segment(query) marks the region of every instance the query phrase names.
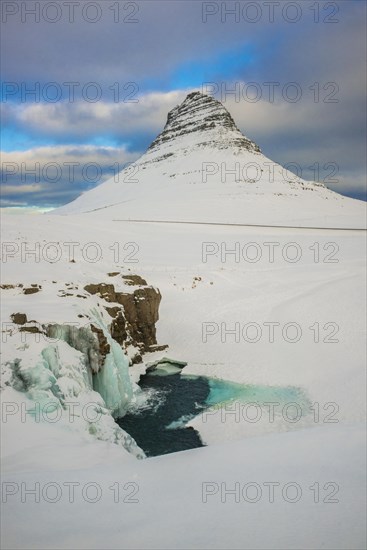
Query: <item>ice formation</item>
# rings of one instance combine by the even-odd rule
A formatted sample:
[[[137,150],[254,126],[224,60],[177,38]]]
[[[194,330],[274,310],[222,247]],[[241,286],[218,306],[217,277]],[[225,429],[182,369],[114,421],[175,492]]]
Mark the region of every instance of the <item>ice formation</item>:
[[[139,388],[130,379],[128,358],[118,343],[113,340],[98,310],[92,310],[91,315],[95,324],[101,328],[108,341],[110,348],[103,365],[96,374],[92,371],[98,364],[94,333],[87,327],[78,328],[70,325],[52,325],[49,329],[50,338],[40,340],[35,354],[29,354],[28,346],[23,346],[27,359],[21,354],[22,346],[18,346],[18,357],[6,365],[10,374],[7,384],[24,393],[33,404],[28,406],[27,413],[39,421],[45,418],[49,421],[62,422],[67,426],[102,440],[120,444],[130,453],[141,459],[145,456],[132,437],[123,430],[115,423],[113,416],[117,417],[122,416]]]

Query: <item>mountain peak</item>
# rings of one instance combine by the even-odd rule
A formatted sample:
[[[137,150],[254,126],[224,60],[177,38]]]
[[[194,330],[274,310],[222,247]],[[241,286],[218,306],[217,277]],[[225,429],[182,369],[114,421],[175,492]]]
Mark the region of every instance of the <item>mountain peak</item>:
[[[168,114],[166,125],[161,133],[152,143],[148,150],[150,152],[154,152],[164,144],[169,143],[173,143],[178,138],[183,138],[189,135],[191,144],[203,144],[221,149],[234,146],[254,152],[260,152],[260,148],[253,142],[244,136],[237,127],[232,117],[226,108],[217,100],[198,91],[189,93],[181,104],[172,109]]]

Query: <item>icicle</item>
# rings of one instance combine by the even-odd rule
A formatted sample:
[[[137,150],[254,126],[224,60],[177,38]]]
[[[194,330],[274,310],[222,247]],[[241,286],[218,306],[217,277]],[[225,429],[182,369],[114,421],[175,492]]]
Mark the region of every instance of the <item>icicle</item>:
[[[103,366],[98,373],[93,376],[93,387],[103,398],[107,406],[115,417],[120,417],[124,415],[134,395],[134,388],[130,378],[129,369],[129,362],[127,357],[118,343],[111,337],[107,327],[98,311],[94,309],[91,312],[94,321],[103,332],[110,346],[110,351],[107,355]]]

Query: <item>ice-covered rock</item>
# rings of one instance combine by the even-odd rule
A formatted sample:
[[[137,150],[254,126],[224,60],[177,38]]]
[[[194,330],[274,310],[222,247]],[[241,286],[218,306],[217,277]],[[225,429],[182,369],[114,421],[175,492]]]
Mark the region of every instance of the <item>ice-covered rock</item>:
[[[3,343],[7,343],[2,359],[2,389],[12,388],[21,393],[33,403],[28,413],[37,420],[44,418],[44,411],[60,416],[59,420],[63,425],[95,438],[120,444],[129,452],[138,457],[143,457],[144,453],[136,444],[134,440],[115,423],[114,418],[122,417],[132,403],[140,398],[140,390],[130,374],[129,366],[151,344],[156,344],[155,328],[161,296],[158,290],[151,287],[141,277],[130,275],[128,283],[121,277],[115,279],[114,284],[104,283],[84,284],[84,293],[80,288],[80,283],[65,283],[69,292],[65,292],[52,281],[42,281],[43,292],[32,296],[25,295],[22,291],[23,286],[8,285],[4,291],[3,312],[10,322],[3,324]],[[51,311],[57,309],[60,321],[51,321]],[[11,313],[15,301],[17,305],[18,313]],[[40,316],[41,322],[34,319],[36,309]],[[83,412],[83,406],[88,407],[88,417]]]
[[[65,341],[61,339],[46,346],[38,346],[40,353],[30,353],[29,349],[19,350],[18,357],[2,366],[10,375],[3,388],[9,386],[22,393],[31,401],[32,405],[27,407],[26,414],[38,422],[42,421],[59,425],[63,428],[78,432],[82,436],[122,445],[128,452],[141,459],[146,455],[137,445],[133,438],[117,425],[111,414],[110,403],[106,403],[100,392],[94,388],[94,380],[86,355],[72,347]],[[121,414],[127,398],[132,395],[132,385],[128,375],[128,362],[121,351],[121,355],[114,356],[114,361],[109,358],[109,369],[112,368],[112,374],[106,380],[107,386],[102,390],[109,402],[113,397],[120,401],[114,403],[115,410],[119,403]],[[122,394],[118,395],[114,387],[119,380],[123,381],[118,388]]]

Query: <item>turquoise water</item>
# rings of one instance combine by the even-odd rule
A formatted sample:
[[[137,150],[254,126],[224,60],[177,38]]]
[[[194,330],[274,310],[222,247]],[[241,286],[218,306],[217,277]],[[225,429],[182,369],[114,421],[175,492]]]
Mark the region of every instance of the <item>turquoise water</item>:
[[[280,403],[280,406],[288,403],[295,402],[302,408],[308,406],[309,402],[304,393],[299,388],[291,386],[284,387],[280,387],[260,385],[246,385],[232,382],[220,379],[208,379],[210,391],[206,402],[207,406],[211,406],[237,400],[244,403],[248,403],[257,402],[260,406],[268,402],[272,403],[276,402]]]
[[[117,419],[118,424],[132,436],[148,456],[156,456],[203,446],[199,433],[191,427],[186,427],[187,422],[204,411],[216,407],[224,407],[228,404],[239,402],[243,404],[255,403],[262,408],[267,403],[279,403],[280,407],[293,402],[298,404],[302,411],[309,408],[309,402],[306,396],[298,387],[279,387],[247,385],[201,376],[183,375],[182,370],[170,366],[170,368],[159,368],[142,376],[139,383],[142,390],[146,395],[146,402],[143,408],[129,410],[126,415],[121,418]]]

